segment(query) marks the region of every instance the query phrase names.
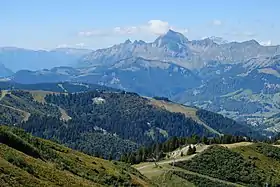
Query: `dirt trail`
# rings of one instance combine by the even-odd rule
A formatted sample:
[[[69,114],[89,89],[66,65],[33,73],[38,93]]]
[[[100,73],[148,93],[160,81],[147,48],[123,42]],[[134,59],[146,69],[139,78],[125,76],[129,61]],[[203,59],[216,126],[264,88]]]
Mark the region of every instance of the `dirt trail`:
[[[221,146],[229,148],[229,149],[239,147],[248,146],[254,144],[251,142],[238,142],[240,143],[226,144],[218,144]]]
[[[210,146],[206,145],[202,145],[200,149],[197,149],[197,153],[193,155],[181,157],[179,159],[178,157],[176,158],[169,159],[157,162],[158,165],[161,165],[170,164],[174,162],[185,161],[185,160],[189,160],[196,156],[198,154],[202,152],[208,148]],[[141,170],[146,168],[149,167],[154,167],[154,163],[153,162],[150,162],[146,163],[142,163],[138,165],[135,165],[134,167],[141,172]],[[176,152],[180,152],[181,154],[181,149],[179,149],[172,152],[172,153]],[[187,145],[186,147],[188,147]]]
[[[211,180],[217,182],[222,183],[227,185],[231,185],[239,187],[243,187],[243,185],[238,184],[230,182],[216,178],[201,174],[197,173],[187,170],[182,169],[177,167],[174,167],[170,170],[173,171],[179,171],[192,175],[196,175],[196,176]]]
[[[189,160],[193,158],[211,146],[205,145],[203,145],[198,149],[196,154],[189,156],[185,156],[183,157],[170,159],[161,161],[157,163],[157,168],[153,162],[143,163],[136,165],[132,166],[135,168],[141,173],[151,179],[154,179],[154,177],[159,177],[166,174],[170,171],[178,171],[193,175],[207,179],[225,184],[239,187],[243,187],[243,185],[233,183],[219,179],[205,175],[194,172],[173,166],[171,164],[176,162]],[[252,144],[251,142],[239,142],[241,143],[227,144],[221,144],[221,146],[232,148],[243,146],[248,146]],[[178,151],[179,152],[182,150],[180,149],[173,151],[174,152]]]
[[[29,118],[31,114],[25,111],[15,108],[14,107],[2,104],[0,104],[0,106],[11,109],[17,111],[21,113],[23,113],[24,117],[22,121],[24,122],[28,121]],[[4,90],[2,90],[0,98],[0,102],[8,93],[8,91]]]
[[[163,174],[175,168],[177,168],[174,170],[183,171],[190,174],[195,175],[213,180],[220,182],[237,186],[241,186],[243,185],[234,184],[229,182],[206,176],[193,172],[186,170],[185,170],[169,165],[176,162],[189,160],[193,158],[210,147],[209,145],[196,145],[197,149],[197,153],[193,155],[189,156],[179,157],[177,153],[176,152],[181,153],[182,150],[188,146],[181,148],[183,149],[178,149],[170,153],[176,153],[177,157],[172,158],[174,159],[169,159],[157,162],[157,167],[156,167],[154,162],[147,162],[132,166],[135,168],[141,173],[149,178],[156,177],[158,177]],[[248,146],[254,143],[250,142],[238,142],[240,143],[226,144],[218,144],[218,145],[230,148],[234,148],[244,146]]]
[[[19,112],[23,113],[24,117],[22,121],[24,122],[28,121],[28,120],[31,115],[31,114],[27,112],[20,109],[15,108],[7,105],[1,104],[0,105],[0,106],[8,108]]]

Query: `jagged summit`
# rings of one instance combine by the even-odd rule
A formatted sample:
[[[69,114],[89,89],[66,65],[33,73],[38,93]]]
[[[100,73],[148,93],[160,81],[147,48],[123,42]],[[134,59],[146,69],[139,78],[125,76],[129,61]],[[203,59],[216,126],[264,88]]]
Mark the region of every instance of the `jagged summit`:
[[[259,46],[260,45],[256,40],[252,39],[253,40],[249,40],[241,43],[254,46]]]
[[[130,39],[128,39],[123,43],[126,44],[131,44],[132,43]]]
[[[188,40],[183,34],[170,29],[169,30],[166,34],[160,36],[154,41],[155,43],[159,40],[171,40],[182,43],[183,42],[187,42]]]
[[[167,33],[163,35],[158,37],[154,42],[153,44],[157,47],[163,47],[165,46],[169,48],[169,49],[178,48],[180,46],[186,46],[188,42],[188,39],[181,33],[174,31],[170,29]]]

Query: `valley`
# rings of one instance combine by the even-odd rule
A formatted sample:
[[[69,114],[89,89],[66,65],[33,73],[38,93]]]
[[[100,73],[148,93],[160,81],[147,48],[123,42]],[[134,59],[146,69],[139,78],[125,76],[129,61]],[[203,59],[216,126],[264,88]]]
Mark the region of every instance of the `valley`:
[[[214,1],[117,1],[29,1],[16,0],[1,2],[0,37],[0,187],[280,187],[280,34],[279,15],[280,1]]]
[[[152,97],[157,96],[167,97],[172,101],[189,106],[194,106],[224,115],[237,121],[264,130],[269,134],[279,131],[279,119],[274,116],[280,113],[279,93],[280,89],[279,69],[280,55],[279,46],[264,46],[253,40],[241,42],[216,43],[210,38],[199,40],[190,40],[180,33],[170,29],[167,33],[158,37],[152,42],[137,41],[133,42],[129,41],[103,49],[93,50],[81,50],[67,49],[48,52],[41,52],[38,58],[44,57],[51,58],[58,54],[63,59],[72,59],[70,65],[66,66],[62,59],[60,64],[65,66],[53,66],[48,69],[36,69],[20,70],[2,80],[26,84],[72,82],[80,84],[97,84],[140,94],[140,95]],[[23,51],[30,54],[30,61],[34,60],[33,51]],[[4,49],[1,53],[5,54],[9,58],[10,52]],[[65,91],[57,85],[59,91]],[[63,53],[71,50],[73,53]],[[86,88],[82,90],[90,90]]]
[[[61,184],[71,186],[77,184],[81,186],[105,186],[111,184],[132,184],[136,186],[192,186],[203,187],[211,185],[218,186],[248,186],[248,180],[255,181],[257,186],[262,186],[265,182],[274,186],[280,182],[278,172],[280,168],[278,160],[280,150],[272,141],[271,144],[245,142],[252,138],[256,141],[265,139],[257,129],[250,129],[248,125],[242,124],[218,114],[195,107],[185,106],[171,101],[163,97],[143,97],[135,93],[112,89],[100,86],[70,83],[47,83],[49,84],[23,85],[17,84],[17,89],[9,90],[11,86],[6,84],[2,87],[0,103],[2,109],[0,121],[0,147],[2,151],[1,157],[0,183],[9,186],[15,185],[19,186],[28,183],[34,186],[53,185]],[[234,167],[243,167],[248,166],[244,171],[245,178],[239,175],[233,175],[238,178],[223,177],[225,167],[230,167],[233,173],[240,170]],[[17,144],[29,146],[27,150],[40,151],[33,153],[27,152],[16,146]],[[19,176],[13,183],[7,179],[15,174]],[[235,159],[240,166],[231,165],[230,157]],[[154,154],[162,156],[156,158],[156,162],[150,160]],[[195,152],[190,153],[190,145],[196,147]],[[93,171],[100,177],[90,177]],[[273,170],[268,169],[267,165],[273,165]],[[250,173],[259,176],[256,178],[252,177]],[[58,145],[49,141],[50,140],[63,145]],[[20,128],[30,133],[26,134]],[[17,143],[13,145],[14,137]],[[76,182],[67,178],[72,177]],[[38,141],[43,143],[38,146]],[[195,167],[201,167],[197,171]],[[220,162],[225,164],[219,166]],[[62,163],[57,161],[62,159]]]

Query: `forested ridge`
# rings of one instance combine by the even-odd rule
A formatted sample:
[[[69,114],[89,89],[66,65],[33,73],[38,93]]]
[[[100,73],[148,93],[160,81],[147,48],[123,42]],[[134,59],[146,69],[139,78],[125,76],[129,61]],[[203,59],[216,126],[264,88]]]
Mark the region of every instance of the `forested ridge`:
[[[175,166],[183,169],[198,173],[204,175],[209,176],[226,181],[237,183],[247,186],[257,186],[261,187],[266,185],[270,186],[275,187],[280,185],[279,169],[280,165],[279,162],[279,158],[280,148],[275,147],[271,145],[262,143],[255,143],[248,146],[243,146],[231,149],[216,145],[212,146],[205,151],[200,154],[192,159],[187,161],[183,161],[175,163]]]
[[[16,125],[39,137],[50,139],[89,154],[109,158],[119,159],[124,153],[136,151],[139,147],[152,145],[155,143],[161,143],[172,137],[190,137],[194,135],[201,137],[213,137],[217,136],[198,123],[190,117],[186,117],[184,114],[171,112],[155,106],[150,103],[149,99],[142,97],[137,94],[123,91],[114,91],[103,89],[98,89],[88,92],[68,93],[44,92],[41,96],[39,91],[35,96],[33,91],[12,90],[7,92],[5,96],[1,99],[0,103],[11,106],[29,113],[28,120],[23,121],[24,113],[6,108],[0,108],[3,112],[0,123],[8,125]],[[234,131],[234,126],[239,127],[237,123],[232,123],[232,120],[225,120],[219,124],[220,132],[223,133],[222,123]],[[215,128],[214,124],[215,116],[211,115],[211,120],[209,120],[209,125]],[[61,120],[63,116],[60,109],[63,109],[69,120]],[[203,118],[207,122],[207,111],[204,111]],[[155,99],[163,99],[169,102],[168,98],[155,97]],[[64,87],[71,86],[65,83]],[[53,87],[57,88],[57,84]],[[50,83],[49,87],[52,87]]]
[[[194,154],[196,152],[196,148],[195,145],[198,144],[210,145],[217,144],[228,144],[242,142],[248,141],[247,142],[251,141],[251,139],[247,137],[239,136],[227,135],[219,136],[212,138],[207,138],[206,136],[200,137],[196,135],[193,135],[189,137],[172,137],[166,141],[161,143],[154,143],[153,145],[140,147],[136,152],[126,153],[121,157],[121,161],[126,162],[132,164],[138,164],[142,162],[151,161],[158,161],[165,158],[168,158],[170,152],[171,152],[179,148],[181,148],[187,146],[189,147],[188,155]]]
[[[239,123],[229,118],[223,116],[223,115],[205,110],[201,109],[198,109],[196,113],[199,118],[204,122],[213,128],[220,132],[222,132],[225,134],[239,135],[255,137],[256,138],[261,135],[255,130],[254,131],[252,127],[251,129],[248,125]]]

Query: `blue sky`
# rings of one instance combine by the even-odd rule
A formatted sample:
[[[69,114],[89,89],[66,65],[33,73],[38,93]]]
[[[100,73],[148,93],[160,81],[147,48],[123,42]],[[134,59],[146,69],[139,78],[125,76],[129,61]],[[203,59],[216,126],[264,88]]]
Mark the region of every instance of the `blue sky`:
[[[244,40],[255,39],[260,42],[267,45],[273,45],[280,44],[280,28],[278,20],[280,16],[280,1],[274,0],[182,0],[173,1],[161,0],[143,0],[139,1],[123,0],[114,1],[103,0],[0,0],[0,13],[1,17],[0,22],[1,27],[0,32],[0,46],[13,46],[34,49],[50,49],[58,47],[79,47],[96,49],[110,46],[122,42],[128,38],[132,40],[139,39],[147,41],[151,41],[171,28],[180,32],[184,33],[187,38],[192,39],[200,39],[204,37],[215,36],[222,37],[227,40],[243,41]]]

